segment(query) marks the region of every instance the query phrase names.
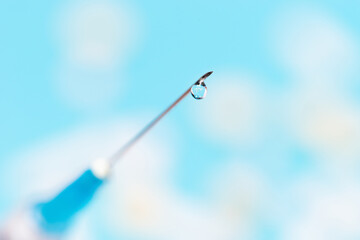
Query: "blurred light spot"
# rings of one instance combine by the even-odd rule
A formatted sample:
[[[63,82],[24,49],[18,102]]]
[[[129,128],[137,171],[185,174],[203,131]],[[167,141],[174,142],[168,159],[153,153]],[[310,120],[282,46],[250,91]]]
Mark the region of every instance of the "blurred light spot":
[[[206,135],[216,139],[216,140],[225,142],[231,145],[246,144],[251,144],[259,140],[261,130],[262,98],[259,88],[252,77],[237,75],[218,75],[215,83],[210,84],[209,93],[207,99],[201,103],[197,103],[192,110],[198,114],[196,118],[206,132]]]
[[[295,103],[291,105],[291,110],[292,118],[288,120],[293,123],[293,131],[299,139],[301,143],[309,149],[317,158],[322,160],[323,166],[333,168],[333,170],[351,170],[356,166],[357,160],[360,156],[359,141],[360,143],[360,114],[359,107],[337,95],[313,96],[303,94],[296,97]]]
[[[299,202],[302,210],[299,212],[299,216],[285,220],[284,239],[305,240],[351,239],[356,239],[360,238],[360,232],[359,228],[360,220],[360,209],[359,205],[360,197],[359,185],[347,181],[331,183],[329,181],[321,183],[312,181],[301,184],[296,190]]]
[[[264,206],[266,200],[265,195],[268,194],[265,182],[260,172],[245,165],[233,162],[220,168],[214,179],[213,186],[214,195],[216,200],[216,205],[218,208],[222,217],[227,219],[229,225],[232,225],[236,228],[243,224],[248,225],[252,225]]]
[[[285,8],[273,23],[274,25],[270,28],[273,41],[273,46],[282,63],[288,67],[304,81],[309,81],[310,85],[320,81],[324,84],[329,84],[335,79],[339,84],[350,73],[355,70],[358,62],[357,54],[359,50],[355,40],[347,28],[335,19],[323,12],[314,10],[314,7],[301,7]]]
[[[204,239],[215,240],[222,239],[233,240],[241,238],[249,239],[255,228],[254,220],[259,212],[262,200],[263,188],[262,179],[257,175],[241,166],[230,166],[212,178],[216,184],[209,185],[214,194],[213,199],[206,203],[193,200],[178,193],[169,184],[170,179],[156,182],[142,178],[138,171],[128,169],[128,174],[133,175],[133,180],[125,180],[129,178],[118,173],[114,184],[118,190],[118,195],[111,199],[107,209],[101,211],[110,219],[109,224],[119,232],[124,232],[133,237],[142,238],[178,240],[185,239]]]
[[[124,78],[121,76],[122,66],[128,57],[135,44],[138,37],[137,33],[139,24],[136,14],[128,7],[110,0],[101,1],[96,0],[92,1],[81,1],[69,2],[64,9],[59,15],[58,21],[59,29],[60,58],[55,75],[56,85],[61,97],[69,106],[90,112],[99,111],[97,110],[105,111],[112,107],[112,104],[119,94],[124,85]]]
[[[112,1],[100,1],[96,0],[88,2],[77,2],[69,4],[67,11],[61,17],[60,24],[66,57],[71,63],[85,67],[107,67],[112,66],[123,57],[126,51],[132,46],[131,42],[135,39],[136,24],[134,15],[129,8],[120,5]]]

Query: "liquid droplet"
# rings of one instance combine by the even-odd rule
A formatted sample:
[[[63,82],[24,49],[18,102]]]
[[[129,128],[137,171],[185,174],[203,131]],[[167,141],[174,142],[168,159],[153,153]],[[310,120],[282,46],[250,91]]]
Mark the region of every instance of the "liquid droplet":
[[[195,84],[194,84],[191,89],[191,93],[194,98],[198,100],[205,98],[207,93],[207,88],[204,82],[199,83]]]

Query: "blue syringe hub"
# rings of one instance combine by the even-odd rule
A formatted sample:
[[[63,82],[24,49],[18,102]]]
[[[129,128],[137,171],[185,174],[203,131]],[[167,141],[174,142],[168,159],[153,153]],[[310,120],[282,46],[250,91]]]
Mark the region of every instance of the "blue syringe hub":
[[[98,189],[105,181],[109,171],[109,167],[105,161],[98,161],[93,164],[92,168],[88,169],[79,177],[64,189],[60,193],[50,200],[36,204],[34,208],[37,221],[41,229],[47,233],[54,234],[60,234],[67,229],[75,215],[89,203]]]

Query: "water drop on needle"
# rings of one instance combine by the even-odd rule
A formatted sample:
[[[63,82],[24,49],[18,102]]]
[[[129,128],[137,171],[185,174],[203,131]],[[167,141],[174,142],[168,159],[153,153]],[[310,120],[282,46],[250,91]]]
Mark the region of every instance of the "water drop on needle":
[[[205,98],[207,93],[207,88],[204,82],[200,82],[202,83],[197,83],[193,85],[191,89],[191,93],[194,98],[198,100]]]

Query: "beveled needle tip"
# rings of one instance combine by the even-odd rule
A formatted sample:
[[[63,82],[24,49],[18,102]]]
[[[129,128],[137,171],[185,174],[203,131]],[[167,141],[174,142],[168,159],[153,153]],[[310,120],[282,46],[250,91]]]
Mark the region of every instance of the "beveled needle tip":
[[[205,80],[206,78],[210,76],[213,72],[214,71],[209,71],[211,72],[208,72],[201,77],[201,78]]]
[[[209,71],[211,72],[208,72],[201,77],[195,84],[202,84],[200,83],[204,82],[205,79],[210,76],[213,72],[214,71]]]

